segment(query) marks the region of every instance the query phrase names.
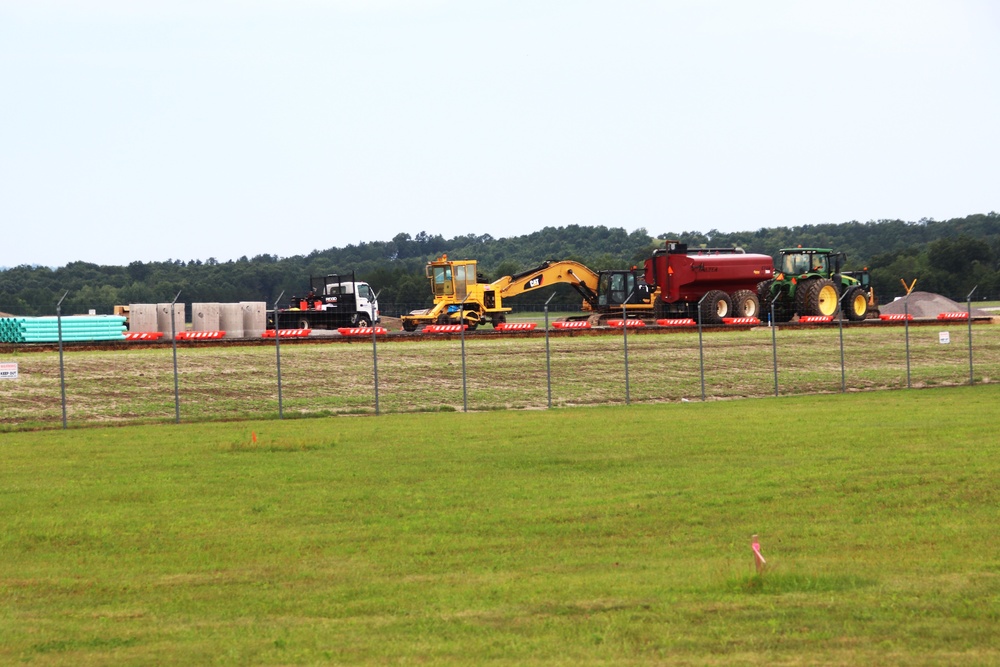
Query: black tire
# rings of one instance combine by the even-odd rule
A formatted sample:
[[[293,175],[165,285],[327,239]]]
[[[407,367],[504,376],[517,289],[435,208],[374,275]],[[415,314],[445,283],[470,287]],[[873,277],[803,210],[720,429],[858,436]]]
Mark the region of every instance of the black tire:
[[[799,315],[822,316],[835,316],[839,307],[839,294],[832,280],[821,278],[815,278],[799,284],[796,294],[796,310]]]
[[[305,317],[301,317],[298,321],[298,329],[311,329],[309,319]]]
[[[404,321],[402,324],[403,330],[409,332],[415,332],[418,326],[416,323]]]
[[[760,319],[761,311],[760,301],[756,294],[750,290],[738,290],[732,294],[731,298],[733,307],[733,317],[752,317]]]
[[[496,328],[498,325],[506,323],[506,316],[502,314],[494,316],[491,321],[494,328]]]
[[[771,295],[770,290],[774,280],[767,280],[758,283],[756,289],[760,312],[760,318],[762,322],[768,322],[770,317]]]
[[[783,296],[781,296],[774,301],[774,321],[777,323],[783,323],[788,322],[795,316],[795,305],[791,300]]]
[[[728,294],[720,290],[710,290],[703,298],[700,309],[701,321],[704,324],[722,324],[725,317],[730,317],[733,311],[732,302]]]
[[[859,286],[854,286],[849,288],[842,301],[844,312],[847,319],[851,321],[862,321],[867,317],[868,311],[868,300],[867,295],[863,289]]]
[[[368,327],[372,325],[367,315],[359,314],[356,318],[355,327]]]

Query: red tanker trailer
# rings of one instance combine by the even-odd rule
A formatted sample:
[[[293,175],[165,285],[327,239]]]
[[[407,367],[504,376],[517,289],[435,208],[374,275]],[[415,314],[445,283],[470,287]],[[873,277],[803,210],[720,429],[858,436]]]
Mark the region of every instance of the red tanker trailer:
[[[645,261],[645,282],[657,292],[655,312],[658,316],[698,318],[699,304],[702,323],[718,324],[726,317],[760,317],[760,307],[756,290],[758,282],[773,279],[773,260],[771,256],[746,253],[740,248],[701,248],[689,250],[686,244],[667,240],[665,248],[655,250],[652,257]]]

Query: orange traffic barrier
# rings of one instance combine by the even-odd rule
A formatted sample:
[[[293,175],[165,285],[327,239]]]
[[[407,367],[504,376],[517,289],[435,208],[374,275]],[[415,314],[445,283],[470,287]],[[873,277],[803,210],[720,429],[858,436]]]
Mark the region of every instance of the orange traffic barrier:
[[[591,325],[589,321],[583,320],[576,320],[574,321],[559,321],[551,323],[553,327],[559,329],[590,329]]]
[[[827,323],[832,322],[834,316],[827,316],[808,315],[804,316],[799,316],[799,323]]]
[[[912,321],[913,319],[912,314],[881,314],[879,317],[880,320],[885,321]]]
[[[428,333],[455,333],[460,332],[464,329],[467,329],[467,325],[463,324],[430,324],[423,327],[423,332]]]
[[[304,337],[310,335],[313,329],[280,329],[280,338]],[[270,330],[266,330],[262,333],[262,337],[267,338],[275,338],[275,330],[271,329]]]
[[[387,334],[388,330],[383,327],[343,327],[336,329],[340,334],[346,336],[370,336],[374,334],[378,335]]]
[[[529,331],[535,329],[538,324],[533,322],[527,323],[509,323],[505,322],[497,325],[495,329],[499,331]]]
[[[644,327],[645,323],[641,320],[633,319],[628,319],[627,323],[623,320],[609,320],[608,325],[612,327],[619,328],[626,326],[629,328],[633,328]]]
[[[176,333],[176,340],[199,340],[220,339],[224,337],[226,331],[184,331]]]
[[[755,317],[729,317],[723,318],[723,322],[728,325],[755,325],[760,324],[760,320]],[[830,320],[821,320],[825,322]]]
[[[937,317],[938,320],[966,320],[970,317],[968,312],[961,311],[959,312],[948,312],[940,313]]]
[[[130,341],[141,340],[159,340],[164,336],[163,332],[125,332],[125,339]]]
[[[663,326],[693,326],[698,323],[692,318],[674,318],[672,319],[660,319],[656,320],[656,324]]]

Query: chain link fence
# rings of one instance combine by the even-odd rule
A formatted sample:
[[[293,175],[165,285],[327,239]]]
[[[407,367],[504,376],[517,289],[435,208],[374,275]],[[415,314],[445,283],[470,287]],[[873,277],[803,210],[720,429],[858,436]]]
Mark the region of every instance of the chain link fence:
[[[663,403],[883,390],[993,383],[1000,369],[1000,328],[985,321],[887,324],[757,327],[750,330],[712,327],[672,330],[653,328],[594,332],[511,333],[459,334],[420,340],[407,336],[364,336],[336,342],[329,339],[284,339],[253,345],[120,344],[114,349],[91,349],[73,344],[59,350],[32,351],[25,346],[7,346],[0,355],[0,430],[198,421],[264,419],[419,412],[563,408],[589,405]]]

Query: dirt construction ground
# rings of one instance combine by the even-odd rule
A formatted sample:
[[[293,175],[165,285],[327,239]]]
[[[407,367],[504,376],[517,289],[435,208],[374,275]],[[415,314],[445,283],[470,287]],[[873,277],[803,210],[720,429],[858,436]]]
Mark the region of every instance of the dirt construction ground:
[[[904,314],[904,310],[915,318],[924,318],[935,319],[940,313],[955,312],[967,312],[967,304],[960,304],[945,297],[934,293],[915,291],[910,294],[907,303],[902,299],[897,299],[887,304],[879,306],[880,314]],[[995,315],[995,313],[979,309],[973,307],[971,317],[989,317]]]

